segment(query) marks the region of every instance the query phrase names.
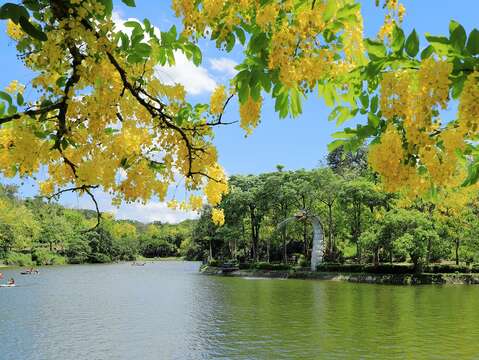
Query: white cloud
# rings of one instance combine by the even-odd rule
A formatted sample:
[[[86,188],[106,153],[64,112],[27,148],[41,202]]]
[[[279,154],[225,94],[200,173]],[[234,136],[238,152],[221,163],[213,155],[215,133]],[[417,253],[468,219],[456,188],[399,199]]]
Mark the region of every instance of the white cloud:
[[[212,69],[218,72],[223,73],[230,76],[235,76],[238,72],[235,68],[238,64],[238,63],[231,59],[223,57],[219,58],[217,58],[209,59],[211,69]]]
[[[133,28],[124,26],[126,25],[123,24],[128,21],[133,21],[137,22],[142,23],[138,18],[128,18],[126,19],[122,18],[121,14],[117,12],[113,12],[112,15],[112,20],[115,25],[115,30],[117,31],[121,31],[130,36],[132,33]],[[154,27],[154,31],[155,35],[159,38],[161,38],[161,33],[160,29],[155,26]],[[150,35],[146,35],[146,40],[148,40]]]
[[[187,219],[191,219],[198,218],[198,214],[196,212],[188,211],[181,211],[168,208],[167,203],[151,201],[145,205],[136,203],[123,205],[116,211],[116,219],[133,219],[147,223],[155,221],[159,221],[169,223],[177,223]]]
[[[192,95],[197,95],[210,92],[216,87],[216,81],[212,78],[207,69],[201,66],[196,66],[180,51],[174,51],[175,61],[175,66],[161,66],[157,67],[157,76],[163,81],[168,84],[179,83],[183,85],[188,93]]]
[[[187,219],[195,219],[199,216],[196,212],[190,211],[182,211],[169,208],[165,202],[155,201],[151,200],[146,204],[136,203],[122,204],[119,208],[111,205],[112,196],[102,191],[96,190],[94,194],[99,206],[100,211],[114,214],[116,219],[127,219],[140,221],[145,223],[149,223],[155,221],[160,221],[166,223],[177,223]],[[75,194],[66,193],[59,202],[70,208],[95,210],[95,207],[91,199],[87,196],[78,196]]]

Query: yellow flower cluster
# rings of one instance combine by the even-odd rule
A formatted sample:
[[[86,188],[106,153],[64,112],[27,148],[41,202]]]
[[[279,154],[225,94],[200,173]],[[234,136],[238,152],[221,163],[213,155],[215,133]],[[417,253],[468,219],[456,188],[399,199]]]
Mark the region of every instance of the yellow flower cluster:
[[[458,125],[460,130],[468,139],[478,134],[479,126],[479,72],[474,72],[470,74],[465,82],[459,101],[458,116]]]
[[[261,7],[257,12],[256,18],[256,22],[261,29],[265,31],[267,30],[270,25],[274,24],[278,15],[280,8],[279,4],[273,2],[267,5]]]
[[[212,220],[215,225],[220,226],[224,225],[225,221],[225,218],[223,209],[213,208],[212,211]]]
[[[6,31],[7,35],[12,39],[17,41],[21,40],[24,36],[25,34],[20,26],[21,25],[15,24],[10,18],[7,22],[7,26]]]
[[[378,38],[382,40],[391,40],[394,27],[396,23],[402,23],[406,12],[404,5],[397,0],[385,0],[385,6],[388,12],[385,16],[383,24],[380,29],[378,33]]]
[[[201,210],[201,209],[203,205],[203,200],[201,196],[195,195],[191,195],[189,201],[192,210],[197,211]]]
[[[252,133],[253,129],[256,128],[259,123],[260,119],[262,102],[262,97],[257,102],[250,96],[244,103],[240,104],[240,126],[245,130],[248,135]]]
[[[23,93],[25,86],[21,84],[16,80],[13,80],[5,89],[6,92],[12,94],[19,93]]]
[[[403,141],[401,136],[397,129],[390,123],[386,130],[382,135],[379,143],[375,144],[370,147],[368,158],[370,164],[373,169],[378,172],[381,177],[386,191],[396,191],[403,189],[412,194],[420,193],[426,189],[426,181],[417,174],[415,164],[405,164],[405,157],[406,154],[403,148]]]
[[[178,16],[182,16],[186,35],[210,34],[212,30],[217,35],[218,43],[224,43],[235,31],[237,26],[244,24],[248,27],[258,27],[260,31],[268,34],[269,41],[265,48],[268,52],[268,66],[270,70],[279,72],[280,79],[288,87],[301,87],[305,91],[314,88],[318,81],[340,75],[349,70],[352,64],[362,63],[364,57],[362,16],[359,11],[340,22],[334,22],[343,6],[355,4],[353,0],[329,0],[313,2],[313,7],[309,2],[281,1],[272,0],[260,2],[255,0],[204,0],[200,1],[184,0],[173,0],[173,8]],[[328,44],[320,36],[327,30],[338,37],[338,43]],[[341,22],[341,27],[335,26]]]
[[[221,85],[216,88],[213,92],[211,96],[210,103],[210,112],[215,115],[218,115],[222,113],[227,97],[225,89],[225,86]]]
[[[209,179],[204,189],[205,194],[210,205],[217,205],[221,200],[224,193],[225,195],[228,191],[228,187],[227,178],[225,174],[223,169],[218,165],[209,168],[208,173]]]
[[[415,195],[427,191],[432,184],[436,186],[445,186],[452,183],[458,172],[458,159],[456,155],[456,150],[462,150],[465,145],[463,131],[451,125],[439,131],[441,124],[438,114],[440,110],[447,108],[449,99],[450,76],[453,64],[429,58],[422,62],[418,71],[408,70],[393,71],[383,74],[381,82],[380,106],[382,114],[389,122],[388,130],[381,137],[380,144],[373,146],[369,157],[371,165],[379,173],[389,190],[397,190],[407,188],[409,193]],[[393,122],[400,125],[401,133],[394,127]]]
[[[33,43],[34,51],[23,52],[23,47],[18,48],[26,66],[36,74],[31,83],[40,95],[38,101],[32,105],[36,109],[45,98],[54,103],[66,99],[67,110],[64,123],[61,127],[58,120],[58,108],[46,113],[43,122],[25,117],[0,126],[0,172],[7,177],[33,175],[41,169],[48,170],[49,180],[39,184],[41,193],[47,195],[66,187],[96,185],[113,195],[115,204],[137,201],[145,202],[154,197],[164,200],[169,192],[169,186],[183,176],[186,191],[199,192],[204,191],[210,204],[217,205],[228,188],[226,175],[218,163],[217,151],[212,143],[213,131],[199,119],[182,119],[181,126],[176,121],[178,113],[188,106],[185,102],[184,86],[165,84],[157,75],[154,56],[140,64],[131,64],[114,40],[117,34],[112,19],[88,21],[96,28],[87,30],[82,19],[104,11],[104,6],[98,1],[69,0],[72,5],[64,19],[54,22],[48,29],[46,41]],[[72,71],[72,55],[70,48],[78,48],[82,58],[74,70],[78,78],[65,95],[65,84]],[[202,196],[192,195],[188,201],[174,206],[178,208],[200,210],[203,204]],[[216,92],[216,100],[212,101],[212,109],[217,112],[223,105],[226,94],[224,87]],[[11,93],[23,92],[24,87],[15,80],[5,89]],[[10,23],[8,33],[13,37],[20,40],[20,36],[12,36],[18,28]],[[126,80],[142,93],[138,94],[124,86]],[[210,12],[214,12],[216,3],[212,0],[206,4]],[[150,113],[151,108],[161,109],[163,116]],[[160,46],[150,40],[151,47]],[[60,145],[56,140],[61,132]]]

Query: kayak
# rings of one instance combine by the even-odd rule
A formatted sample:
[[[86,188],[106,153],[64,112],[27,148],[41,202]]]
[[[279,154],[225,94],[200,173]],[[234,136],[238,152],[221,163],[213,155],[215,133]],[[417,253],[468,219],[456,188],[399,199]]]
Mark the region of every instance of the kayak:
[[[19,273],[22,275],[38,275],[39,273],[39,271],[35,272],[23,271]]]
[[[0,284],[0,288],[7,287],[14,287],[17,285],[15,284]]]

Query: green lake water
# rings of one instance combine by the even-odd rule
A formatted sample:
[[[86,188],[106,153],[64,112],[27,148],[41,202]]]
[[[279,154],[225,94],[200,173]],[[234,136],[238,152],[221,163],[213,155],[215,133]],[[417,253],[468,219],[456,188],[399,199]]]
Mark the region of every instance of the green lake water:
[[[15,288],[0,288],[0,360],[111,359],[402,359],[479,359],[479,286],[429,286],[407,287],[322,281],[250,279],[204,276],[197,273],[200,264],[187,262],[156,262],[139,268],[126,264],[73,266],[42,268],[39,276],[21,276],[18,269],[3,269],[6,278],[14,275],[19,285]]]

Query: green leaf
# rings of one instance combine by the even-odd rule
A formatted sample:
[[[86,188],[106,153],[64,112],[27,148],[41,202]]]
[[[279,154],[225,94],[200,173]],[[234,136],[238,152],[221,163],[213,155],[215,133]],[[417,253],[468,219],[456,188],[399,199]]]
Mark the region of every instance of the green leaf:
[[[479,53],[479,30],[475,29],[473,29],[470,34],[466,46],[468,51],[473,55],[478,55]]]
[[[379,99],[377,95],[376,95],[371,99],[370,104],[370,109],[372,113],[376,113],[378,109],[378,107]]]
[[[17,94],[17,103],[19,106],[23,106],[24,104],[24,100],[23,96],[19,91]]]
[[[248,98],[250,94],[249,84],[247,83],[240,82],[238,88],[238,94],[240,103],[245,103]]]
[[[248,46],[251,51],[255,52],[259,52],[267,47],[267,43],[268,41],[266,34],[262,33],[258,33],[260,34],[254,34],[251,38]]]
[[[113,1],[111,0],[96,0],[99,2],[105,7],[105,10],[104,15],[110,15],[112,14],[113,6]]]
[[[9,106],[8,110],[8,114],[11,115],[12,115],[18,112],[18,110],[16,106],[14,105],[10,105],[12,106]]]
[[[6,3],[0,7],[0,19],[11,19],[14,23],[18,24],[21,17],[23,17],[27,19],[29,18],[29,14],[26,8],[13,3]]]
[[[333,142],[329,143],[327,147],[329,152],[331,152],[338,148],[339,147],[345,144],[347,142],[344,140],[334,140]]]
[[[137,55],[143,58],[147,57],[150,55],[151,51],[151,46],[145,43],[138,43],[133,50],[135,53]]]
[[[453,47],[457,50],[460,51],[464,49],[466,43],[467,35],[463,26],[453,20],[452,19],[449,26],[450,34],[450,42]]]
[[[1,102],[0,103],[0,115],[3,115],[5,111],[5,103]]]
[[[30,10],[35,11],[40,11],[41,7],[38,1],[39,0],[23,0],[23,2],[24,6]]]
[[[419,50],[419,39],[417,34],[415,30],[413,30],[406,40],[405,47],[406,52],[409,56],[414,57],[418,54]]]
[[[12,100],[11,96],[7,93],[3,91],[0,91],[0,99],[2,99],[6,101],[9,105],[12,105]]]
[[[332,134],[331,137],[335,139],[345,139],[350,138],[355,136],[355,134],[353,133],[343,131],[339,131]]]
[[[46,41],[47,37],[45,33],[41,30],[32,24],[28,19],[24,17],[20,17],[19,22],[21,27],[25,32],[26,33],[32,37],[41,41]]]
[[[404,32],[401,28],[396,25],[393,30],[392,36],[393,38],[391,46],[392,50],[397,53],[401,52],[404,46],[405,38]]]
[[[434,50],[434,47],[432,45],[428,45],[425,49],[423,49],[420,56],[422,61],[423,60],[428,58],[433,54]]]
[[[195,46],[192,47],[193,51],[192,50],[193,58],[193,63],[198,66],[201,64],[202,60],[202,53],[199,47]]]
[[[323,20],[326,22],[330,20],[334,15],[336,13],[337,7],[337,2],[335,1],[327,1],[326,3],[326,7],[323,13]]]
[[[350,108],[344,106],[340,108],[339,115],[336,122],[336,126],[340,126],[341,125],[346,121],[353,117],[353,115]]]
[[[134,7],[136,6],[135,1],[136,0],[123,0],[121,1],[127,5],[127,6]]]
[[[244,45],[246,40],[245,32],[240,27],[236,27],[234,30],[241,44]]]
[[[378,58],[382,58],[386,56],[386,48],[382,42],[377,41],[370,39],[366,39],[365,42],[366,49],[370,57],[372,56]]]
[[[376,115],[372,113],[369,113],[368,116],[368,123],[373,127],[379,127],[380,122],[380,118]]]
[[[359,97],[361,104],[364,108],[368,108],[369,106],[369,98],[368,94],[363,92]]]
[[[291,113],[294,118],[302,113],[302,109],[301,92],[295,88],[291,90]]]
[[[464,75],[457,78],[455,78],[452,86],[452,90],[451,95],[453,99],[458,99],[462,91],[464,84],[465,81],[467,77],[468,76]]]

